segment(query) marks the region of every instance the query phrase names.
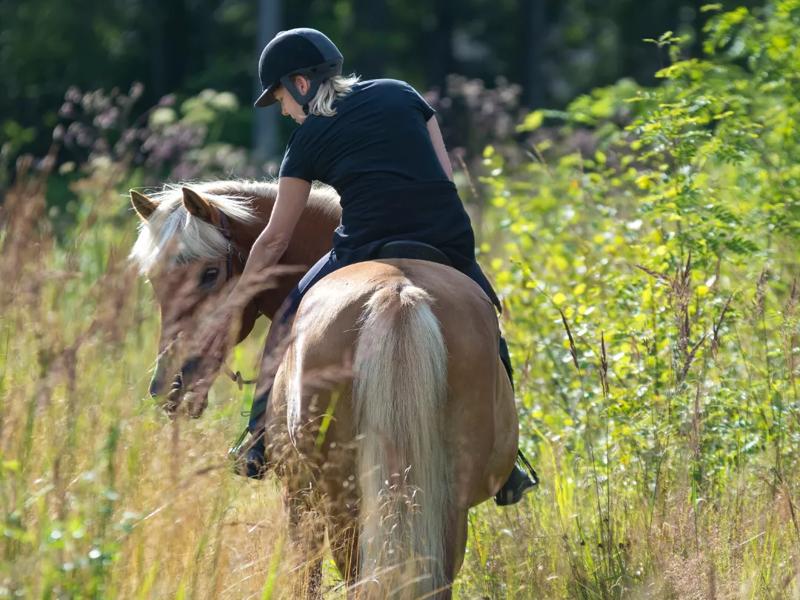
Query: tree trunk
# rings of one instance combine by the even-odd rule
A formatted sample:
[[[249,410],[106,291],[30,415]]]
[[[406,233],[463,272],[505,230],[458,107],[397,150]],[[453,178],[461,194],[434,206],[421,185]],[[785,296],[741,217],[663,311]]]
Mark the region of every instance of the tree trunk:
[[[544,39],[547,29],[545,0],[524,0],[521,4],[522,36],[521,40],[524,70],[522,74],[523,96],[523,104],[529,108],[538,108],[543,106],[545,102],[545,90],[542,66],[544,51]]]
[[[254,108],[253,151],[255,157],[260,160],[278,159],[280,151],[278,147],[278,125],[279,111],[273,106],[266,108]],[[263,92],[258,75],[256,57],[259,56],[264,47],[282,27],[283,19],[282,0],[259,0],[257,42],[253,62],[253,71],[255,75],[254,88],[254,100]]]
[[[453,42],[455,19],[452,0],[436,0],[434,5],[435,19],[435,25],[428,33],[428,50],[425,60],[427,67],[427,82],[429,87],[437,87],[443,91],[446,90],[447,75],[454,71]]]
[[[386,0],[354,0],[355,34],[358,40],[364,43],[359,45],[361,51],[358,60],[358,72],[367,79],[386,77],[385,69],[387,61],[387,46],[385,37],[386,31],[385,26],[389,21],[387,11]],[[344,73],[354,72],[353,66],[348,66],[348,57],[345,57]]]

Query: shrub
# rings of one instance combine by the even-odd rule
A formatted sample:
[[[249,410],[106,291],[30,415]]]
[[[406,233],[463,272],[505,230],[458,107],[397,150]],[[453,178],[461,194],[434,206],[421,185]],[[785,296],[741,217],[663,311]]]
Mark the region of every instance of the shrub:
[[[657,523],[673,522],[681,506],[695,518],[695,534],[711,540],[721,523],[733,528],[739,513],[729,503],[731,493],[768,489],[771,497],[789,497],[786,530],[800,540],[794,510],[800,440],[800,408],[796,384],[798,353],[798,237],[800,233],[800,78],[800,1],[780,0],[753,14],[742,8],[713,17],[706,27],[705,59],[681,60],[683,41],[669,33],[652,42],[667,49],[672,62],[657,73],[662,85],[646,89],[626,80],[574,100],[564,112],[538,111],[526,116],[519,129],[529,135],[530,160],[520,165],[490,145],[483,154],[492,209],[485,223],[504,232],[481,249],[491,253],[494,275],[510,315],[506,328],[521,379],[519,390],[525,444],[543,461],[554,484],[565,542],[578,580],[605,596],[612,594],[611,582],[636,579],[627,544],[630,529],[646,514],[650,563],[656,563]],[[721,553],[708,558],[713,569],[724,563],[741,566],[743,558]],[[675,490],[684,490],[689,503],[673,503]],[[774,551],[785,561],[788,546]]]

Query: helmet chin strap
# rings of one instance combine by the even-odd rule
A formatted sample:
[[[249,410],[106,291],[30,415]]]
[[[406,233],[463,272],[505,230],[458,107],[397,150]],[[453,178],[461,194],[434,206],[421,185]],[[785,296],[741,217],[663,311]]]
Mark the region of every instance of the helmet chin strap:
[[[304,94],[302,94],[293,81],[294,75],[292,76],[285,76],[280,79],[282,85],[290,94],[297,103],[302,106],[305,114],[308,115],[308,105],[314,97],[322,84],[322,80],[309,79],[309,90]]]
[[[341,71],[341,65],[332,64],[321,67],[315,67],[304,72],[299,72],[284,76],[279,79],[281,83],[299,105],[303,108],[304,114],[309,115],[309,103],[316,95],[322,83],[334,75],[338,75]],[[305,77],[309,82],[309,88],[305,94],[301,93],[294,83],[294,77],[298,75]]]

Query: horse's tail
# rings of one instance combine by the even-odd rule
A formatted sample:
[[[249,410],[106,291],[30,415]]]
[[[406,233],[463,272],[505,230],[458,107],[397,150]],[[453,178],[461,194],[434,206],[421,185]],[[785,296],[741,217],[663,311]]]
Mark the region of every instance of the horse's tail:
[[[360,439],[358,456],[361,494],[360,564],[365,586],[370,587],[377,581],[383,593],[389,593],[405,582],[401,595],[417,596],[445,587],[445,527],[452,495],[443,426],[447,387],[447,353],[439,323],[431,309],[431,299],[427,293],[406,280],[378,289],[366,304],[355,359],[355,408]]]

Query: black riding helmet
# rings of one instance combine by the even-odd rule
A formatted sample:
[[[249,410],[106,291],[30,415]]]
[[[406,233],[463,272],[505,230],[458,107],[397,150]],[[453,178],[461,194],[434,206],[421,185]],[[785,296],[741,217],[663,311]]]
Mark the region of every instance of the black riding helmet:
[[[273,92],[282,84],[297,102],[308,112],[308,103],[313,99],[322,83],[333,76],[340,75],[342,71],[343,56],[333,42],[320,31],[309,28],[297,28],[278,33],[266,46],[261,54],[259,62],[259,76],[264,91],[255,102],[255,107],[265,107],[277,102]],[[301,75],[308,78],[311,84],[307,94],[301,94],[292,81],[294,75]]]

